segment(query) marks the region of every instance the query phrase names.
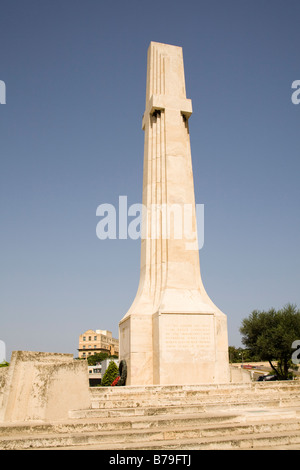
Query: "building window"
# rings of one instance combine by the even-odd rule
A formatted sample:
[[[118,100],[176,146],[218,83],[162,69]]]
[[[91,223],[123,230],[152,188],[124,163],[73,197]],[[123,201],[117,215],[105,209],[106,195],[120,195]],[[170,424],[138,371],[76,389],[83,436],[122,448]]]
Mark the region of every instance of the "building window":
[[[84,335],[83,340],[84,341],[86,341],[86,337]]]
[[[94,341],[97,341],[97,336],[94,336]]]
[[[91,336],[90,337],[89,335],[88,340],[91,341]]]

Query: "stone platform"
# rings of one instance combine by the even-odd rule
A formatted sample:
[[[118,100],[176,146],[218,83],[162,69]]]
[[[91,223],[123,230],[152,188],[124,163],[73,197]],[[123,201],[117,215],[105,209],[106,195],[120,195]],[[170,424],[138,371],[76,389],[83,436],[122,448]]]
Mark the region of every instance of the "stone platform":
[[[68,419],[46,422],[17,422],[0,425],[0,449],[12,449],[113,450],[165,450],[280,449],[300,449],[300,382],[293,382],[261,382],[240,384],[176,386],[143,386],[109,387],[89,388],[90,407],[69,411]]]

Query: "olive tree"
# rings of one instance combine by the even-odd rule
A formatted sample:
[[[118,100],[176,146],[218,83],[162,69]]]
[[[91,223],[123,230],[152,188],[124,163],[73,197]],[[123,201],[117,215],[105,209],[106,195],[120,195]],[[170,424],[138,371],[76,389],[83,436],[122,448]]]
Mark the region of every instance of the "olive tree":
[[[279,310],[271,309],[268,311],[253,311],[249,317],[243,320],[241,330],[243,344],[250,349],[253,355],[258,356],[263,360],[268,361],[270,365],[280,380],[286,380],[289,376],[289,370],[293,350],[292,347],[293,342],[300,339],[300,311],[293,305],[289,304]]]

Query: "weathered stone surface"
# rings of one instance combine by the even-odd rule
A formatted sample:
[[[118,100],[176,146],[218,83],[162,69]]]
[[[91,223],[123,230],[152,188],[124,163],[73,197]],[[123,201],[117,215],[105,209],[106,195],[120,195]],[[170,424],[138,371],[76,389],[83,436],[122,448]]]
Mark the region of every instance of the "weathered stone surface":
[[[5,381],[0,392],[0,422],[16,422],[65,419],[70,409],[81,409],[85,404],[89,407],[90,401],[88,375],[88,369],[85,361],[72,360],[74,355],[23,351],[14,351],[12,355],[10,364],[5,374]]]
[[[132,449],[149,450],[236,449],[266,448],[271,450],[280,447],[295,449],[300,449],[300,382],[260,383],[241,384],[161,386],[98,387],[90,389],[92,401],[97,406],[70,412],[69,419],[48,423],[0,424],[0,449],[58,449],[87,450],[98,449],[113,450]]]

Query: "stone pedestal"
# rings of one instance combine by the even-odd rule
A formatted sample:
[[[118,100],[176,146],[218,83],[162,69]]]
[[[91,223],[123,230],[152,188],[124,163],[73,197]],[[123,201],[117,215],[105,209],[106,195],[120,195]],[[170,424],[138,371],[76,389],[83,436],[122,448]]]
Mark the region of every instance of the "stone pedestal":
[[[131,307],[119,324],[120,358],[127,360],[128,372],[127,385],[168,384],[192,384],[229,382],[228,342],[227,335],[227,318],[213,303],[206,293],[201,280],[199,258],[193,177],[188,120],[192,113],[192,103],[186,96],[182,48],[153,42],[149,46],[148,55],[146,105],[142,126],[145,133],[143,190],[143,204],[145,208],[142,233],[140,283],[136,297]]]

